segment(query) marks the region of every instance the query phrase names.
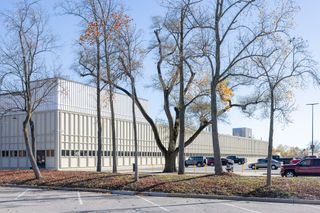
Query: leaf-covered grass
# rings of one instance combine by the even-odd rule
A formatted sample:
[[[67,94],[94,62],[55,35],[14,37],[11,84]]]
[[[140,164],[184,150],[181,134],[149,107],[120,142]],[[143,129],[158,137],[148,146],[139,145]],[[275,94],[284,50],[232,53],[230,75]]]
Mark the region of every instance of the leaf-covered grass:
[[[226,174],[222,176],[208,175],[187,175],[167,174],[141,175],[139,182],[135,182],[133,174],[119,174],[72,171],[62,171],[46,170],[42,171],[43,178],[40,180],[35,180],[32,170],[0,170],[0,185],[11,184],[40,186],[71,187],[92,188],[114,190],[145,191],[149,191],[175,193],[201,194],[216,195],[239,196],[269,197],[280,198],[320,199],[320,178],[314,177],[285,178],[277,177],[273,177],[273,185],[270,187],[265,187],[265,177],[248,177],[231,174]]]

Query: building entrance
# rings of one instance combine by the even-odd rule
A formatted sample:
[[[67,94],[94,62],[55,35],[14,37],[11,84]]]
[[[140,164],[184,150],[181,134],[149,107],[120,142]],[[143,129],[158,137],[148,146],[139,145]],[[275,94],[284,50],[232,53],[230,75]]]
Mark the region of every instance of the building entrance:
[[[37,164],[39,168],[46,168],[45,155],[45,150],[37,150]]]

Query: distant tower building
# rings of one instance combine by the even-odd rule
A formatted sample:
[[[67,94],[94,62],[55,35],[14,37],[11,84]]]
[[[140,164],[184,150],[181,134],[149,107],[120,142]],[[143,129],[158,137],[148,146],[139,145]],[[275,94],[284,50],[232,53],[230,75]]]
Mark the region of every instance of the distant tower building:
[[[241,128],[233,128],[233,136],[237,136],[241,137],[252,138],[252,129],[250,128],[243,127]]]

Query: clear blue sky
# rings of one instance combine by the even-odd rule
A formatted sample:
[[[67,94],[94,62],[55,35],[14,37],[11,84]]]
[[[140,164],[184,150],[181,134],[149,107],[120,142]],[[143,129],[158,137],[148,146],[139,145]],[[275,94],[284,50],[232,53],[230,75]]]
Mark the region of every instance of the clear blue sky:
[[[274,137],[275,145],[282,144],[293,146],[305,147],[311,140],[311,108],[304,104],[312,102],[320,102],[320,89],[313,89],[311,84],[310,88],[297,92],[296,97],[297,110],[290,115],[294,123],[286,125],[276,124]],[[71,66],[75,58],[75,50],[73,45],[79,36],[79,29],[77,25],[77,19],[67,16],[60,16],[55,14],[54,5],[63,0],[42,0],[42,5],[50,14],[50,26],[53,32],[58,36],[60,47],[57,51],[58,59],[54,62],[61,63],[62,67],[62,73],[67,76],[80,80],[71,70]],[[296,18],[296,28],[295,32],[296,36],[300,36],[307,40],[310,46],[309,50],[317,61],[320,62],[320,15],[319,11],[320,5],[320,0],[296,0],[301,9]],[[147,43],[153,35],[150,28],[151,22],[151,17],[155,15],[161,15],[163,11],[159,4],[160,0],[123,0],[138,27],[143,31]],[[248,127],[253,129],[254,137],[260,139],[267,140],[268,134],[268,120],[261,120],[247,119],[234,109],[229,112],[229,124],[220,124],[219,128],[220,133],[231,134],[233,127]],[[140,88],[140,96],[149,99],[150,111],[154,118],[163,113],[161,109],[162,103],[159,103],[159,96],[154,94],[153,89],[147,89],[142,86]],[[320,140],[320,105],[315,107],[314,134],[315,140]],[[149,76],[155,72],[154,62],[151,55],[145,60],[144,70],[144,74]],[[0,10],[10,9],[15,0],[1,0]],[[1,24],[0,35],[4,36]],[[144,85],[148,85],[148,82],[139,82]]]

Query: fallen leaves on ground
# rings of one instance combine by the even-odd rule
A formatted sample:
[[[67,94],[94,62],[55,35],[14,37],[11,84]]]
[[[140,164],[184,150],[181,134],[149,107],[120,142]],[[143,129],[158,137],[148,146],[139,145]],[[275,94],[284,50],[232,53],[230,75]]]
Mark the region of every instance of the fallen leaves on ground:
[[[0,185],[11,184],[40,186],[63,187],[69,187],[92,188],[114,190],[147,191],[175,193],[198,194],[238,196],[272,197],[277,198],[290,198],[313,199],[320,199],[320,178],[314,177],[305,177],[291,178],[274,177],[272,187],[265,187],[266,177],[246,177],[233,174],[226,174],[221,176],[209,175],[193,175],[188,174],[184,175],[170,174],[154,174],[150,175],[146,174],[141,175],[139,181],[135,183],[133,174],[115,174],[103,172],[101,173],[94,172],[74,171],[43,170],[42,173],[43,178],[40,181],[35,179],[32,170],[0,170]]]

